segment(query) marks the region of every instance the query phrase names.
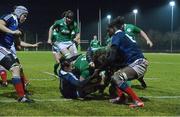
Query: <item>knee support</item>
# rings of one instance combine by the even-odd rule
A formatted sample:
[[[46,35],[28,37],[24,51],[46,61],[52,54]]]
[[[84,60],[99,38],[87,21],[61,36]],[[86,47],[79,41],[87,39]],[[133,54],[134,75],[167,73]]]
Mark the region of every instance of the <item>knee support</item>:
[[[119,87],[127,87],[125,85],[126,83],[125,82],[127,81],[127,77],[126,73],[121,71],[122,70],[117,70],[119,71],[115,72],[113,76],[111,77],[115,84]]]

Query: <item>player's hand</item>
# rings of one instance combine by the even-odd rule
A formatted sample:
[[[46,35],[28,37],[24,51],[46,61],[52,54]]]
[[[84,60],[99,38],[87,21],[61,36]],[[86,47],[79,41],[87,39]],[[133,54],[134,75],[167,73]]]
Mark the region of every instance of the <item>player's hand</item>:
[[[80,35],[79,32],[73,40],[74,41],[78,44],[80,44]]]
[[[21,46],[19,45],[15,48],[17,48],[17,50],[21,50]]]
[[[91,75],[91,79],[95,78],[99,76],[100,69],[95,69],[93,74]]]
[[[151,48],[153,45],[153,44],[149,39],[147,42],[147,46],[148,44]]]
[[[80,44],[80,39],[74,38],[74,40],[72,41],[74,41],[78,44]]]
[[[50,39],[48,39],[47,43],[52,45],[52,40]]]
[[[22,35],[22,32],[18,30],[16,30],[11,32],[13,33],[11,34],[16,35]]]
[[[94,62],[90,62],[89,65],[89,66],[94,68],[95,66]]]
[[[43,42],[39,42],[37,43],[32,45],[32,47],[38,47],[40,43],[41,45],[42,43]]]

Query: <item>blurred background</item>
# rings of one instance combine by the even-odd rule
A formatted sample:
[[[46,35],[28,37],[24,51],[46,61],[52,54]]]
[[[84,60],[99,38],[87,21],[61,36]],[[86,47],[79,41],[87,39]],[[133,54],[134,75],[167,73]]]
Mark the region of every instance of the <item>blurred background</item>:
[[[56,20],[61,18],[61,14],[66,10],[72,10],[76,14],[76,18],[81,32],[81,50],[86,50],[89,45],[90,40],[93,38],[93,35],[98,35],[98,39],[100,40],[103,46],[105,41],[106,31],[107,26],[113,19],[119,15],[124,16],[127,23],[135,24],[147,33],[154,45],[151,49],[146,44],[146,42],[139,39],[137,40],[139,45],[143,51],[148,52],[180,52],[180,9],[179,7],[180,1],[176,0],[174,6],[171,6],[169,0],[0,0],[0,15],[8,14],[13,11],[13,7],[16,5],[23,5],[27,7],[29,11],[28,19],[22,26],[25,33],[24,41],[30,43],[34,43],[40,41],[44,42],[41,46],[35,49],[28,49],[31,50],[40,50],[42,51],[51,50],[51,46],[46,43],[48,38],[48,32],[49,28],[54,22]],[[137,13],[132,12],[135,9],[137,9]],[[112,17],[107,17],[109,15]],[[26,48],[22,50],[27,50]]]

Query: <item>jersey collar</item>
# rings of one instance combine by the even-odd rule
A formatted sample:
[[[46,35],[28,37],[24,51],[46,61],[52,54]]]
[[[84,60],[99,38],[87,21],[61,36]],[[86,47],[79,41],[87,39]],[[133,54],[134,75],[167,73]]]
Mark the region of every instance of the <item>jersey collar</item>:
[[[122,32],[122,30],[117,30],[115,33],[115,34],[119,32]]]

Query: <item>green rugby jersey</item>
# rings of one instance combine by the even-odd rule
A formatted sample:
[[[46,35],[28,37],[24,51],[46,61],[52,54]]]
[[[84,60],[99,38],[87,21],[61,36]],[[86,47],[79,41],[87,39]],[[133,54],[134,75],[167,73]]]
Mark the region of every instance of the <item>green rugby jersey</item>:
[[[60,42],[71,41],[75,38],[76,34],[80,33],[79,32],[79,30],[76,22],[72,22],[72,24],[68,25],[66,24],[65,19],[66,18],[62,18],[62,19],[56,21],[54,25],[53,24],[53,28],[58,28],[58,35],[59,33],[57,40],[56,41]]]
[[[124,30],[126,34],[127,34],[131,37],[133,38],[131,39],[135,39],[136,36],[138,36],[136,35],[140,33],[141,29],[138,27],[132,24],[124,24]]]
[[[90,43],[90,47],[93,48],[99,48],[100,47],[100,43],[97,39],[93,39]]]
[[[75,69],[79,71],[80,72],[80,76],[81,76],[86,79],[90,76],[89,69],[89,64],[86,58],[86,56],[87,55],[83,54],[79,56],[75,61],[73,65]]]

